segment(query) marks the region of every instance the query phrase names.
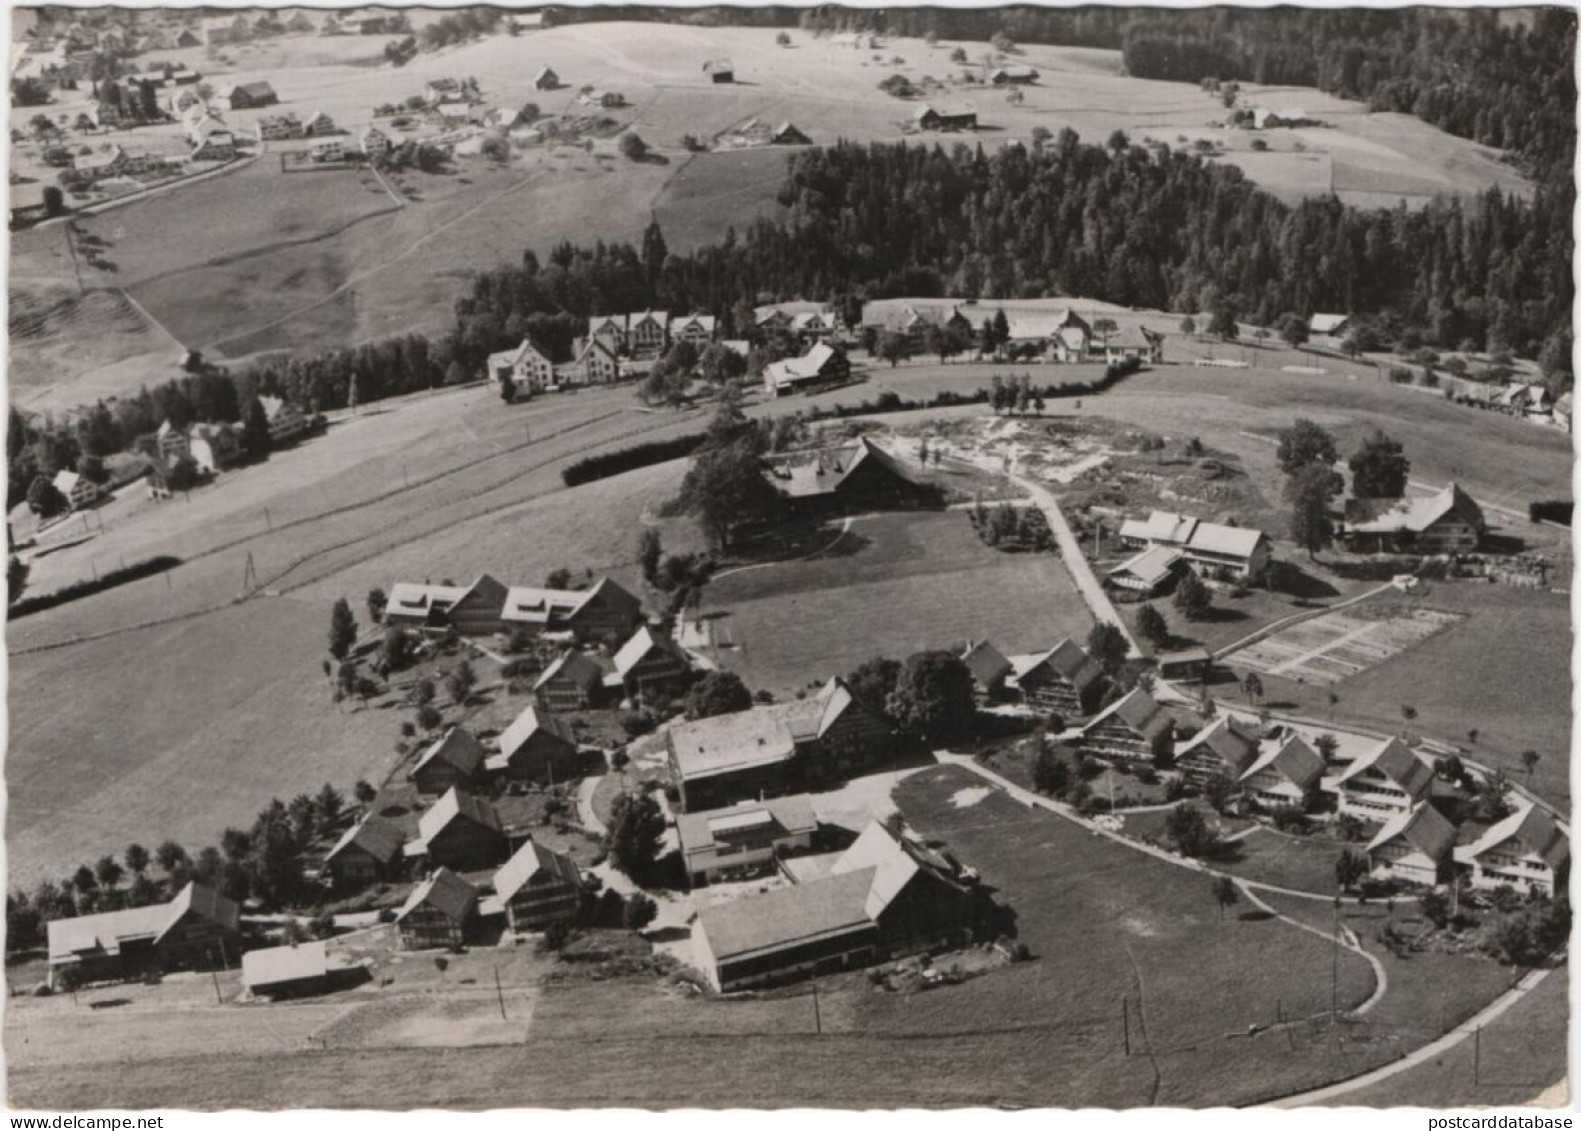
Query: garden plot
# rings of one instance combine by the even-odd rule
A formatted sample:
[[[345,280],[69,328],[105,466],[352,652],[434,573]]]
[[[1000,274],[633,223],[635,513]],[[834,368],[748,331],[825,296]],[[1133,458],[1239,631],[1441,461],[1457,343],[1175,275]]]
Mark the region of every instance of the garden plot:
[[[1418,608],[1371,615],[1361,612],[1339,613],[1306,621],[1276,632],[1233,655],[1231,662],[1236,666],[1305,683],[1332,685],[1369,669],[1461,620],[1458,614]]]

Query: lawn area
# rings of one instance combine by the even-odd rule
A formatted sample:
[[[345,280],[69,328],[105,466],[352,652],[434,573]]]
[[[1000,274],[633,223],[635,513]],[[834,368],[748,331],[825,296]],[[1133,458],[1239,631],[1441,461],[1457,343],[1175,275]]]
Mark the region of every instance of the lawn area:
[[[844,674],[875,655],[903,657],[920,649],[957,647],[969,639],[990,639],[1007,655],[1047,648],[1064,635],[1084,636],[1092,620],[1057,558],[1049,555],[1004,554],[987,547],[975,536],[965,512],[922,512],[858,518],[844,538],[819,558],[755,568],[717,579],[705,592],[705,614],[710,617],[719,664],[738,672],[751,687],[786,694],[836,674]]]
[[[1365,844],[1344,843],[1320,834],[1294,836],[1266,827],[1261,827],[1235,842],[1240,852],[1239,858],[1216,865],[1237,876],[1277,886],[1323,894],[1331,894],[1336,890],[1335,865],[1345,850],[1360,851]]]

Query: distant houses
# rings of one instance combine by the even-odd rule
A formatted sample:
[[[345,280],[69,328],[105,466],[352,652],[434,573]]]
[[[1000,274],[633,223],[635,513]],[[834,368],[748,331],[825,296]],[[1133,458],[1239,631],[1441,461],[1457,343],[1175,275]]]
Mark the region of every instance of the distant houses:
[[[349,827],[325,857],[325,868],[337,889],[356,888],[392,878],[402,864],[402,852],[405,839],[401,829],[394,821],[371,813]]]
[[[989,73],[988,82],[993,86],[1025,85],[1035,83],[1040,76],[1038,71],[1033,67],[1024,65],[998,67]]]
[[[385,624],[403,627],[435,629],[453,628],[463,636],[481,636],[523,629],[535,632],[566,632],[578,639],[595,639],[607,636],[627,637],[641,619],[641,601],[612,580],[604,577],[587,590],[561,590],[518,586],[508,587],[485,573],[467,587],[399,582],[392,587],[383,617]]]
[[[442,736],[426,748],[407,776],[423,794],[443,794],[455,787],[471,787],[484,773],[487,751],[469,731],[454,725]]]
[[[539,68],[533,79],[534,89],[541,91],[552,91],[558,89],[562,84],[560,77],[553,69],[546,65]]]
[[[519,393],[532,395],[543,392],[554,382],[554,366],[546,352],[538,347],[528,335],[515,348],[490,355],[487,361],[487,372],[490,380],[500,384],[508,380]]]
[[[271,84],[265,81],[255,81],[232,86],[226,95],[230,110],[256,109],[277,104],[279,100],[278,96]]]
[[[754,308],[754,322],[759,331],[768,335],[786,335],[805,348],[832,338],[838,333],[839,323],[834,307],[827,303],[794,301],[761,305]]]
[[[670,312],[649,309],[641,312],[595,316],[589,319],[588,338],[602,342],[611,352],[636,357],[653,357],[663,353],[670,343]]]

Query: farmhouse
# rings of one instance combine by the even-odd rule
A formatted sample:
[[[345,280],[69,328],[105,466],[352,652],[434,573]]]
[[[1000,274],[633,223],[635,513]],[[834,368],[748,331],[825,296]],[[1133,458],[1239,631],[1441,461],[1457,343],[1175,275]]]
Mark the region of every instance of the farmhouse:
[[[472,937],[477,919],[478,892],[472,885],[447,867],[440,867],[427,879],[415,887],[395,917],[401,948],[405,950],[450,949],[462,946]]]
[[[684,811],[708,810],[747,798],[782,793],[805,782],[836,781],[871,765],[889,754],[894,739],[887,720],[854,696],[842,680],[832,678],[814,697],[753,707],[745,711],[675,724],[666,734],[669,760]]]
[[[1127,326],[1104,338],[1101,343],[1104,361],[1113,366],[1132,359],[1147,364],[1162,363],[1164,335],[1138,326]]]
[[[761,305],[754,308],[754,321],[759,330],[771,334],[785,333],[805,346],[825,340],[835,335],[838,329],[838,319],[833,307],[827,303],[794,301]]]
[[[1054,712],[1065,718],[1084,716],[1095,704],[1104,682],[1101,668],[1078,643],[1068,637],[1058,642],[1051,650],[1037,658],[1016,677],[1023,701],[1039,709]]]
[[[330,115],[320,110],[316,110],[308,118],[305,125],[305,132],[308,136],[323,137],[341,132]]]
[[[624,636],[641,618],[641,601],[609,577],[602,577],[587,590],[559,590],[512,587],[503,615],[507,627],[525,626],[572,633],[578,640]]]
[[[421,584],[400,582],[393,586],[383,614],[383,624],[396,626],[438,629],[446,627],[448,610],[467,590],[460,586]]]
[[[1456,837],[1456,828],[1428,802],[1424,801],[1388,820],[1367,845],[1366,851],[1371,875],[1379,879],[1394,879],[1427,886],[1437,886],[1450,864]]]
[[[1146,520],[1127,519],[1118,531],[1122,543],[1138,548],[1165,547],[1176,550],[1207,580],[1255,581],[1261,577],[1269,562],[1270,546],[1268,539],[1258,530],[1208,522],[1171,512],[1153,511]]]
[[[980,341],[983,329],[998,313],[977,305],[974,300],[960,301],[952,299],[888,299],[869,302],[863,305],[862,323],[863,329],[900,334],[905,337],[914,349],[923,349],[929,329],[934,327],[952,332],[971,342]]]
[[[1393,817],[1409,811],[1430,792],[1433,773],[1431,767],[1398,738],[1389,738],[1356,759],[1335,779],[1338,801],[1337,812],[1377,822],[1384,822]]]
[[[1492,889],[1507,884],[1523,892],[1535,892],[1550,897],[1554,896],[1558,873],[1569,858],[1568,832],[1544,810],[1532,803],[1491,827],[1472,843],[1454,850],[1454,860],[1458,868],[1469,871],[1472,887],[1480,889]]]
[[[535,684],[533,691],[536,702],[545,712],[588,710],[595,702],[602,686],[603,670],[597,661],[580,651],[572,650],[555,659],[543,672]]]
[[[720,58],[710,60],[704,63],[702,68],[703,72],[709,76],[711,83],[734,83],[734,64],[728,59]]]
[[[582,881],[579,870],[571,859],[530,840],[520,847],[495,875],[494,884],[496,894],[505,911],[509,928],[517,932],[541,930],[552,922],[570,922],[578,916]]]
[[[760,987],[970,942],[975,924],[976,893],[970,880],[957,868],[910,837],[896,838],[874,821],[832,867],[828,876],[700,911],[692,933],[694,953],[710,984],[721,993]]]
[[[194,131],[198,136],[194,138],[190,156],[193,160],[226,161],[234,159],[236,155],[236,145],[234,136],[228,129],[199,127]]]
[[[1173,733],[1173,719],[1156,702],[1146,688],[1139,686],[1097,714],[1083,727],[1077,742],[1083,753],[1114,761],[1150,761],[1169,751]]]
[[[726,808],[680,814],[675,822],[688,885],[696,887],[726,879],[737,879],[775,870],[777,858],[790,851],[809,849],[818,824],[807,796],[801,794],[761,801],[746,801]]]
[[[125,151],[120,145],[114,145],[107,151],[73,159],[73,170],[83,178],[91,182],[117,175],[125,171],[128,159]]]
[[[336,888],[354,888],[391,878],[398,866],[404,843],[404,835],[397,824],[377,814],[369,814],[346,831],[326,855],[324,863]]]
[[[1347,314],[1335,313],[1315,313],[1308,319],[1308,328],[1309,334],[1317,336],[1337,337],[1344,333],[1351,317]]]
[[[975,690],[981,697],[992,698],[1002,692],[1006,678],[1014,671],[1010,661],[989,641],[969,642],[961,657],[972,676]]]
[[[1176,749],[1175,754],[1176,767],[1187,782],[1200,788],[1211,778],[1222,776],[1233,782],[1239,780],[1246,769],[1258,756],[1260,736],[1252,726],[1233,716],[1221,715]]]
[[[559,76],[550,67],[546,65],[541,67],[534,77],[533,85],[536,90],[543,91],[549,91],[557,89],[562,85]]]
[[[427,748],[408,775],[422,794],[442,794],[456,786],[465,786],[474,783],[481,775],[487,755],[481,743],[466,730],[454,726]]]
[[[377,161],[383,158],[390,151],[392,144],[389,136],[373,125],[369,125],[362,132],[359,139],[359,146],[362,153],[369,161]]]
[[[989,76],[990,83],[995,86],[1018,85],[1024,85],[1033,83],[1040,77],[1038,71],[1034,67],[1023,65],[1000,67],[992,71]]]
[[[604,338],[590,337],[579,341],[573,349],[574,359],[569,365],[557,367],[556,376],[559,384],[568,386],[581,385],[590,386],[614,383],[621,378],[622,367],[615,348]]]
[[[509,379],[518,391],[524,391],[530,395],[544,391],[553,382],[554,366],[545,353],[527,336],[516,348],[490,355],[487,362],[488,378],[500,384]]]
[[[254,81],[233,86],[227,93],[228,106],[233,110],[254,109],[277,104],[279,99],[271,84],[265,81]]]
[[[490,802],[452,787],[419,818],[418,839],[405,847],[405,856],[426,856],[431,867],[441,865],[464,871],[491,867],[505,855],[506,841],[497,811]]]
[[[1113,586],[1151,596],[1164,591],[1177,579],[1185,559],[1180,551],[1166,545],[1154,545],[1106,571],[1107,580]]]
[[[1475,552],[1486,530],[1486,525],[1480,506],[1455,483],[1451,482],[1432,496],[1403,499],[1347,499],[1342,536],[1347,548],[1357,551],[1442,553]]]
[[[794,514],[871,511],[877,509],[923,505],[937,500],[934,491],[914,480],[904,466],[868,436],[860,436],[854,443],[768,457],[764,461],[764,475],[785,499],[788,510]]]
[[[512,781],[532,781],[551,785],[556,781],[564,782],[574,776],[577,765],[578,743],[569,725],[551,713],[528,705],[500,737],[500,753],[488,759],[487,766],[491,771],[501,771]]]
[[[191,425],[185,437],[184,454],[189,455],[199,470],[207,474],[216,474],[241,457],[241,446],[236,430],[229,425],[200,422]]]
[[[642,624],[614,655],[615,677],[628,696],[644,698],[675,693],[683,689],[690,676],[691,668],[690,660],[668,635]]]
[[[254,998],[277,1000],[321,992],[329,986],[330,974],[326,944],[321,940],[249,951],[242,956],[242,977],[245,985]]]
[[[397,582],[393,587],[384,613],[384,624],[432,629],[454,627],[460,635],[481,636],[522,628],[573,633],[578,638],[625,635],[640,618],[640,601],[612,580],[603,577],[587,591],[525,587],[507,587],[486,573],[468,587]]]
[[[57,491],[68,500],[71,509],[75,511],[88,506],[95,502],[103,492],[101,487],[84,476],[74,471],[62,469],[53,477],[52,484]]]
[[[263,395],[258,398],[268,423],[271,444],[277,446],[294,440],[309,430],[310,423],[306,415],[292,403],[280,397]]]
[[[590,340],[601,340],[609,351],[637,357],[651,357],[662,353],[669,344],[670,313],[663,311],[646,310],[641,312],[590,317],[588,336]]]
[[[1323,757],[1300,737],[1291,734],[1281,737],[1270,737],[1263,740],[1258,756],[1239,776],[1238,784],[1245,799],[1265,808],[1305,807],[1319,786],[1325,765]]]
[[[779,124],[770,131],[769,138],[770,143],[776,145],[812,145],[811,139],[791,122],[787,121]]]
[[[254,134],[257,141],[289,139],[301,136],[304,128],[300,120],[290,112],[280,115],[267,115],[260,118],[254,123]]]
[[[316,163],[327,164],[343,162],[346,158],[347,152],[344,144],[340,139],[332,138],[315,142],[310,151],[312,160]]]
[[[713,341],[717,328],[717,320],[715,316],[703,314],[692,314],[678,317],[672,322],[670,336],[673,341],[688,341],[700,349]]]
[[[943,131],[976,130],[978,126],[977,113],[970,110],[940,110],[930,105],[924,105],[919,107],[913,115],[913,124],[918,129],[932,131]]]
[[[128,979],[164,971],[229,963],[239,951],[238,933],[239,909],[235,903],[206,886],[191,881],[169,902],[50,921],[47,926],[49,984],[53,987],[62,971],[73,968],[84,982]]]
[[[766,396],[773,397],[807,391],[841,383],[850,377],[850,364],[843,351],[819,340],[803,357],[782,359],[771,363],[764,367],[763,377]]]

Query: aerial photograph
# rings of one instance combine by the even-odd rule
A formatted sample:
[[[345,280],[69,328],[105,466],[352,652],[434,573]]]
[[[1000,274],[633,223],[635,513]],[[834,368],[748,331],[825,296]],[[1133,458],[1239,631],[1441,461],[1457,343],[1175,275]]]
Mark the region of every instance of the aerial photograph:
[[[17,7],[10,10],[4,1079],[12,1112],[680,1109],[1568,1108],[1576,8],[731,6],[169,7]]]

